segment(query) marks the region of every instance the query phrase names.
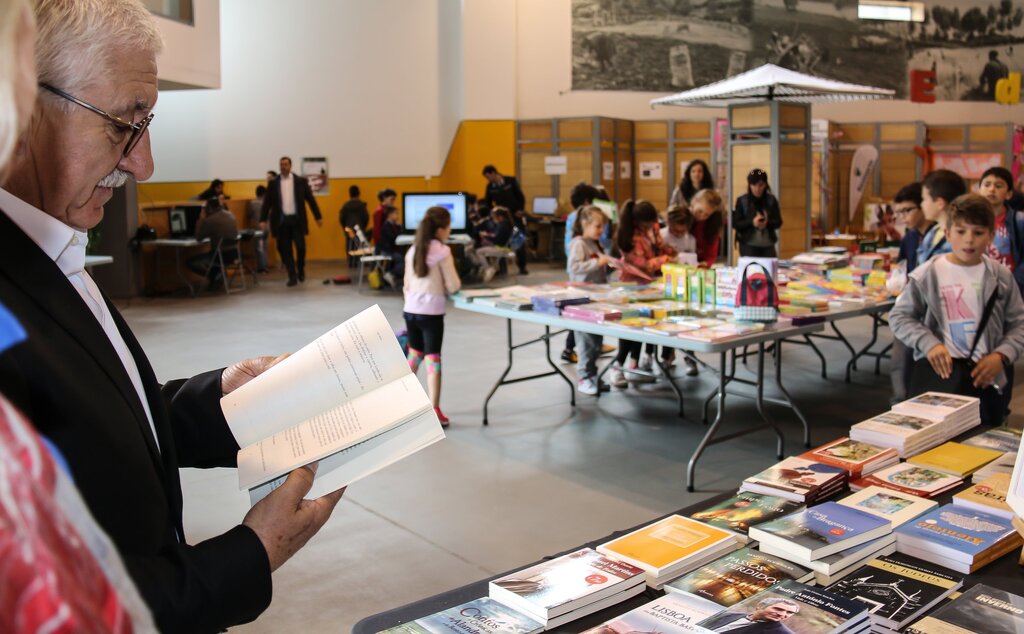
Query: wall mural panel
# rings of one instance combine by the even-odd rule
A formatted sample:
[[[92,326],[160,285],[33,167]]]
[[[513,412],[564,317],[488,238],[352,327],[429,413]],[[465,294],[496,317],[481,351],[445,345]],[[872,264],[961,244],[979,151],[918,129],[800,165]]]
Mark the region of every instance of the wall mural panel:
[[[925,23],[902,23],[857,19],[857,0],[572,0],[573,90],[622,90],[672,92],[700,86],[770,62],[791,69],[838,80],[895,89],[899,98],[908,98],[910,69],[935,70],[936,76],[935,97],[940,100],[992,101],[996,79],[1024,70],[1024,0],[943,0],[927,2]]]

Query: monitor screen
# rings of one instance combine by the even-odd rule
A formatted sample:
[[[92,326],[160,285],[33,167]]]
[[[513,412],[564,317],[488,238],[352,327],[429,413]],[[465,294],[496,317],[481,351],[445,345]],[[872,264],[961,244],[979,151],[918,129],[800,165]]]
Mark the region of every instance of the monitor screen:
[[[191,237],[195,235],[196,225],[205,203],[198,203],[194,205],[180,205],[173,207],[169,210],[169,223],[170,233],[172,237]]]
[[[533,213],[537,215],[554,215],[558,206],[558,199],[554,197],[533,197]]]
[[[467,210],[465,194],[457,192],[447,193],[403,193],[403,227],[406,232],[415,232],[417,227],[429,208],[435,206],[445,207],[451,213],[451,226],[453,232],[465,232],[467,227]]]
[[[593,205],[598,207],[606,215],[610,222],[618,223],[618,215],[617,204],[613,201],[612,201],[598,199],[593,201]]]

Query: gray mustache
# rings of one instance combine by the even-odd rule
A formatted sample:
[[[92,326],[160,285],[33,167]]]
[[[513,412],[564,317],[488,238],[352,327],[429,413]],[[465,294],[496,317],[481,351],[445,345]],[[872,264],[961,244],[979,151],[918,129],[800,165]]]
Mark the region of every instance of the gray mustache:
[[[116,188],[124,185],[130,176],[128,172],[115,168],[112,172],[103,178],[97,185],[98,187],[111,188]]]

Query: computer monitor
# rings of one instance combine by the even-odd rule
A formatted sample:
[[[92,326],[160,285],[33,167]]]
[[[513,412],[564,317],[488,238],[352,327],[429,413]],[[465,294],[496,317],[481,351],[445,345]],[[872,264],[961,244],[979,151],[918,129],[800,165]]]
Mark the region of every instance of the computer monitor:
[[[532,210],[535,215],[551,216],[554,215],[558,207],[558,199],[555,197],[533,197],[533,203]]]
[[[403,229],[405,233],[414,233],[429,207],[439,206],[448,210],[451,215],[451,227],[453,233],[465,233],[467,229],[467,208],[465,195],[460,192],[438,192],[433,193],[403,193],[402,209],[403,213]]]
[[[593,200],[593,205],[598,207],[606,216],[610,222],[618,223],[618,213],[617,204],[613,201],[599,199]]]
[[[171,237],[178,238],[192,237],[195,235],[196,225],[204,207],[204,203],[177,205],[169,209],[169,225]]]

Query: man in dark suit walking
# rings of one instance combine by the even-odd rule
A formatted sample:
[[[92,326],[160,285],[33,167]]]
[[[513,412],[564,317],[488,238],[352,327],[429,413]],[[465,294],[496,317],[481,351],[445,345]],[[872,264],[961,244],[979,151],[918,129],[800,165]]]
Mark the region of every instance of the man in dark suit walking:
[[[785,598],[777,597],[770,597],[759,602],[754,611],[749,614],[730,612],[723,612],[702,622],[702,627],[718,632],[734,634],[793,634],[792,630],[781,622],[800,612],[800,604]]]
[[[289,277],[288,286],[294,286],[305,279],[305,237],[308,233],[308,221],[305,206],[308,202],[319,228],[323,223],[320,211],[307,179],[292,173],[292,160],[287,156],[280,159],[280,175],[269,182],[261,212],[261,228],[266,232],[269,218],[269,228],[277,243],[277,249],[288,272]],[[293,243],[295,252],[293,257]]]

